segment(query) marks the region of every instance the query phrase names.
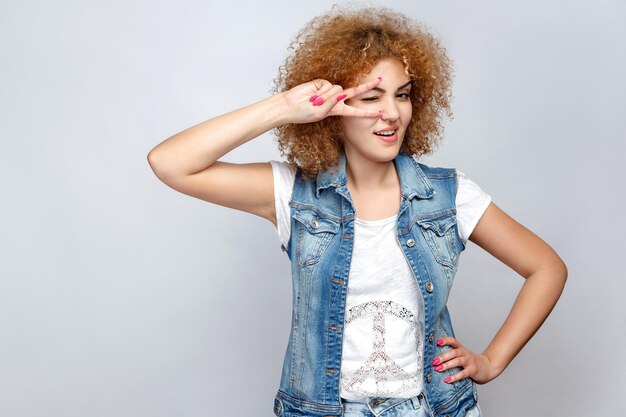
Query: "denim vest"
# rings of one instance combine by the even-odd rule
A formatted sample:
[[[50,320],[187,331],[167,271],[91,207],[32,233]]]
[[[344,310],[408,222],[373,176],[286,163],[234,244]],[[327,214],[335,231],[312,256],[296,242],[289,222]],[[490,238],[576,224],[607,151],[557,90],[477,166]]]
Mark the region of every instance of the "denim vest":
[[[288,247],[281,246],[291,261],[293,305],[290,337],[285,355],[280,384],[274,403],[274,411],[277,417],[312,417],[341,416],[340,379],[343,328],[348,280],[354,241],[355,208],[347,187],[345,154],[341,153],[338,169],[321,171],[314,180],[304,180],[297,170],[290,202],[291,232]],[[400,180],[402,198],[397,220],[397,241],[402,250],[419,286],[423,299],[425,328],[423,344],[424,393],[435,417],[461,417],[477,403],[476,385],[469,377],[449,384],[442,380],[462,369],[457,367],[439,373],[433,369],[432,362],[436,356],[452,348],[437,346],[436,341],[443,336],[455,336],[446,304],[456,271],[460,254],[465,248],[458,232],[456,213],[456,174],[453,168],[429,167],[400,152],[393,160]]]

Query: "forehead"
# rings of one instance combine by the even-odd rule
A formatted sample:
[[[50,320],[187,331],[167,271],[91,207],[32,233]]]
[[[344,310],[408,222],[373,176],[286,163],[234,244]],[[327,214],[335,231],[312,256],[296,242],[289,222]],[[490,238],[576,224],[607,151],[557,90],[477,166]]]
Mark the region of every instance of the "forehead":
[[[370,70],[366,74],[365,72],[358,76],[356,82],[359,84],[382,75],[383,79],[383,82],[388,81],[395,83],[403,84],[411,79],[405,66],[401,61],[395,58],[388,58],[377,61]]]

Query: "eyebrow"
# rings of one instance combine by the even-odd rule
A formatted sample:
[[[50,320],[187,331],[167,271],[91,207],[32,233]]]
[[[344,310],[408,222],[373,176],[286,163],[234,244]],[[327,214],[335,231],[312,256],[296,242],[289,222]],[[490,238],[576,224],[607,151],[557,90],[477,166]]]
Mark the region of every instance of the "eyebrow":
[[[410,79],[408,82],[400,86],[396,91],[402,90],[404,88],[410,85],[412,81]],[[375,87],[370,90],[372,91],[377,91],[381,93],[385,93],[386,91],[383,89],[379,87]]]

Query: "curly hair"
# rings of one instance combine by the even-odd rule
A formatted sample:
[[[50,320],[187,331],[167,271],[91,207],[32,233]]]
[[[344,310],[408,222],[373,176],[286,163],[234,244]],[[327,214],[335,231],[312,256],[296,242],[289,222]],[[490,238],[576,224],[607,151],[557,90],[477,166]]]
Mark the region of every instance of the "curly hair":
[[[368,74],[380,60],[394,58],[404,64],[406,73],[414,84],[410,94],[413,111],[400,151],[407,155],[431,154],[433,149],[442,137],[443,127],[441,120],[444,113],[452,119],[451,104],[452,64],[436,38],[418,22],[390,9],[373,7],[354,9],[334,5],[330,11],[311,20],[298,33],[288,48],[291,52],[279,69],[278,76],[274,80],[273,93],[284,92],[297,85],[320,78],[347,88],[355,85],[360,78]],[[314,178],[319,172],[337,164],[343,148],[343,131],[338,117],[328,117],[315,123],[297,124],[285,124],[274,129],[281,155],[286,156],[290,164],[299,167],[304,178]]]

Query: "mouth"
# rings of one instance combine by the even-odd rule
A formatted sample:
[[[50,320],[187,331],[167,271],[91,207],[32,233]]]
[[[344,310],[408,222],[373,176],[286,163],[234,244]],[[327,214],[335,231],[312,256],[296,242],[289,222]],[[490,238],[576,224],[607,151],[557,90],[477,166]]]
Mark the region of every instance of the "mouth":
[[[395,142],[398,138],[398,128],[394,126],[394,127],[383,129],[384,130],[374,131],[373,134],[375,135],[385,142],[390,143]]]

